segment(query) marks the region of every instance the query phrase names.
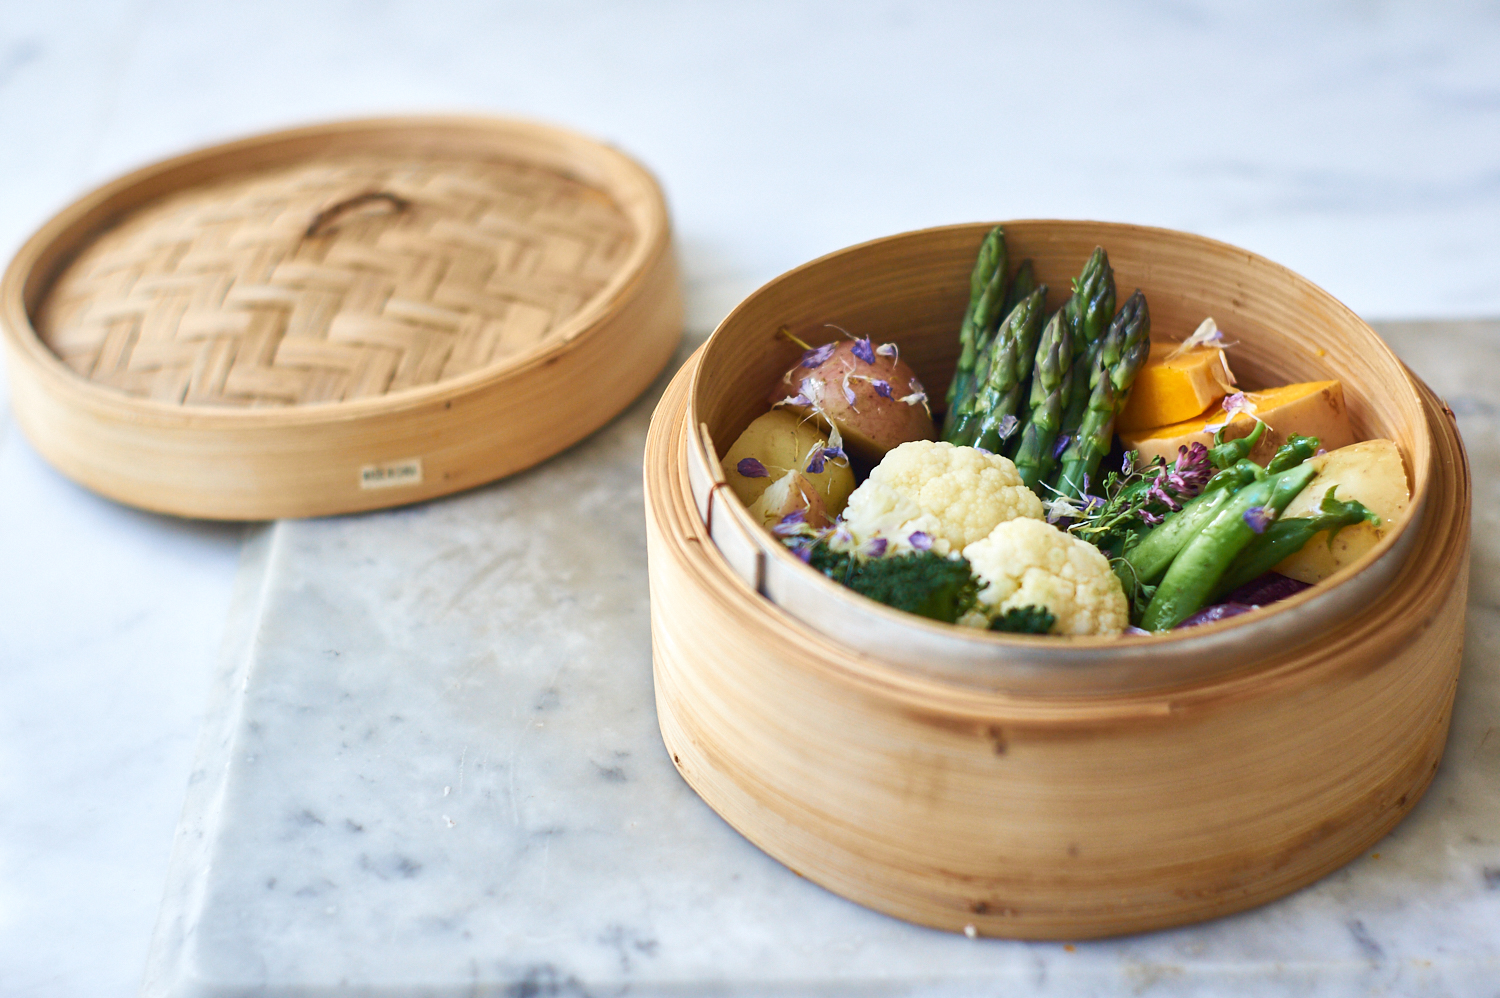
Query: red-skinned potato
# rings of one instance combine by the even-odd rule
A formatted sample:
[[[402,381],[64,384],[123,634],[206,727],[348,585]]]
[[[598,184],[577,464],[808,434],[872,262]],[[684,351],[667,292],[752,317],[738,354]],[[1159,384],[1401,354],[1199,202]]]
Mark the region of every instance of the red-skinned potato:
[[[848,451],[874,464],[889,450],[904,442],[936,438],[936,432],[924,389],[908,365],[901,361],[895,344],[875,345],[868,339],[838,341],[807,351],[797,365],[786,373],[773,394],[772,404],[803,416],[811,415],[826,426],[836,426]]]

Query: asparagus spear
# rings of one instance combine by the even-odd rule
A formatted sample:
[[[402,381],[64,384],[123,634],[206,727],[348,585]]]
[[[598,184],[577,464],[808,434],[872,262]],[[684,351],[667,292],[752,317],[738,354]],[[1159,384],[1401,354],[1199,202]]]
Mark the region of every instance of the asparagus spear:
[[[1012,438],[1019,427],[1023,390],[1031,376],[1042,326],[1046,289],[1044,285],[1036,289],[1008,315],[995,339],[991,355],[990,375],[976,399],[975,412],[978,420],[974,439],[974,445],[998,454],[1004,443]]]
[[[1097,247],[1074,282],[1074,290],[1063,310],[1073,338],[1074,354],[1074,385],[1090,385],[1099,349],[1115,311],[1116,292],[1113,272],[1103,247]],[[1089,402],[1090,387],[1076,390],[1062,421],[1060,432],[1072,439],[1082,421]]]
[[[1039,286],[1034,273],[1033,259],[1027,258],[1021,261],[1011,278],[1001,313],[1002,318],[1009,315],[1011,311],[1032,293]]]
[[[1059,494],[1072,498],[1082,498],[1088,479],[1096,473],[1100,462],[1110,449],[1115,419],[1123,409],[1131,386],[1149,354],[1149,311],[1143,294],[1138,289],[1127,301],[1110,325],[1108,332],[1098,346],[1095,364],[1092,370],[1089,396],[1079,422],[1063,454],[1055,487]]]
[[[944,426],[944,439],[949,439],[948,435],[961,409],[970,399],[974,386],[974,369],[979,353],[980,341],[1004,301],[1004,278],[1006,267],[1006,249],[1002,227],[996,226],[986,236],[981,245],[971,277],[970,301],[959,331],[960,353],[955,371],[947,392],[947,413]]]
[[[1059,310],[1046,324],[1038,344],[1030,396],[1030,414],[1020,435],[1014,458],[1017,468],[1025,483],[1035,491],[1052,471],[1056,460],[1053,450],[1059,424],[1073,390],[1072,367],[1070,361],[1072,350],[1070,333]]]

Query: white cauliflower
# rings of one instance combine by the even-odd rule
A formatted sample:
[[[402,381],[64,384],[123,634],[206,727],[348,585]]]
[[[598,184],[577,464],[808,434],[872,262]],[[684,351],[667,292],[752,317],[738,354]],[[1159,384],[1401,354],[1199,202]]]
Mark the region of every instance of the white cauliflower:
[[[850,533],[861,545],[882,537],[893,551],[928,547],[945,556],[986,538],[997,525],[1019,517],[1040,520],[1044,508],[1035,494],[1024,484],[1011,460],[970,447],[960,447],[946,442],[922,440],[903,443],[887,452],[865,481],[850,495],[843,517]]]
[[[1050,633],[1064,635],[1117,635],[1130,623],[1125,594],[1105,555],[1096,547],[1037,519],[1015,519],[998,524],[987,537],[965,547],[962,553],[984,586],[979,593],[980,609],[959,622],[984,627],[989,617],[1027,606],[1043,607],[1057,618]]]

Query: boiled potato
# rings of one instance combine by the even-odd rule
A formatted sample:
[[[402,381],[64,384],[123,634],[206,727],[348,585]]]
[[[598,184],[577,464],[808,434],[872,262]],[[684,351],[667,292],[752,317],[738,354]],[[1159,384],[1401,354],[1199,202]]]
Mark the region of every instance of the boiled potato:
[[[726,481],[746,507],[753,506],[769,486],[792,471],[800,471],[818,492],[829,515],[835,515],[842,510],[855,485],[854,476],[847,459],[824,460],[822,472],[813,473],[807,469],[819,452],[829,444],[828,438],[815,423],[786,410],[774,409],[753,421],[735,442],[721,462]]]
[[[1404,464],[1394,441],[1379,439],[1356,443],[1310,459],[1318,473],[1281,514],[1283,518],[1313,516],[1330,488],[1337,487],[1336,498],[1344,501],[1357,500],[1381,518],[1379,526],[1364,522],[1338,530],[1330,549],[1326,531],[1315,535],[1302,550],[1275,566],[1277,572],[1307,583],[1317,583],[1356,561],[1376,545],[1405,514],[1410,498]]]
[[[805,476],[795,471],[790,471],[766,488],[750,507],[749,513],[767,527],[774,527],[786,517],[799,511],[803,512],[803,522],[816,529],[826,526],[830,521],[821,491]]]
[[[887,451],[904,442],[937,437],[923,387],[907,364],[900,361],[892,344],[876,346],[869,339],[840,341],[812,350],[778,382],[770,401],[790,412],[815,419],[825,426],[837,427],[849,452],[875,464]]]

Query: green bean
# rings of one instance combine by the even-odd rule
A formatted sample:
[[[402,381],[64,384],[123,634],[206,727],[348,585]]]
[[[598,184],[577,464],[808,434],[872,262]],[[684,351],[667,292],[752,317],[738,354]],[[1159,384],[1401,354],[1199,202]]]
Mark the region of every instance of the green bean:
[[[1319,513],[1312,516],[1276,519],[1229,564],[1210,601],[1219,602],[1225,595],[1265,574],[1287,557],[1301,550],[1320,532],[1329,531],[1329,545],[1343,527],[1366,521],[1378,524],[1380,518],[1357,501],[1341,502],[1335,498],[1336,486],[1330,488],[1323,498]]]
[[[1182,509],[1166,517],[1164,521],[1146,533],[1136,546],[1126,551],[1124,556],[1140,583],[1148,585],[1157,582],[1167,571],[1173,560],[1182,549],[1232,498],[1237,491],[1260,477],[1260,467],[1246,460],[1216,474],[1199,496],[1184,504]]]
[[[1267,472],[1274,474],[1296,466],[1314,455],[1318,450],[1320,441],[1318,437],[1292,434],[1267,464]]]
[[[1273,519],[1315,475],[1315,469],[1306,463],[1250,484],[1235,494],[1173,560],[1142,616],[1142,628],[1152,631],[1164,631],[1176,626],[1204,606],[1231,562],[1259,533],[1246,516],[1259,509],[1262,515]]]
[[[1221,428],[1214,434],[1214,446],[1209,450],[1209,461],[1215,468],[1222,469],[1229,467],[1246,458],[1262,438],[1266,430],[1266,424],[1258,419],[1255,426],[1248,436],[1227,441],[1223,439],[1225,428]]]

